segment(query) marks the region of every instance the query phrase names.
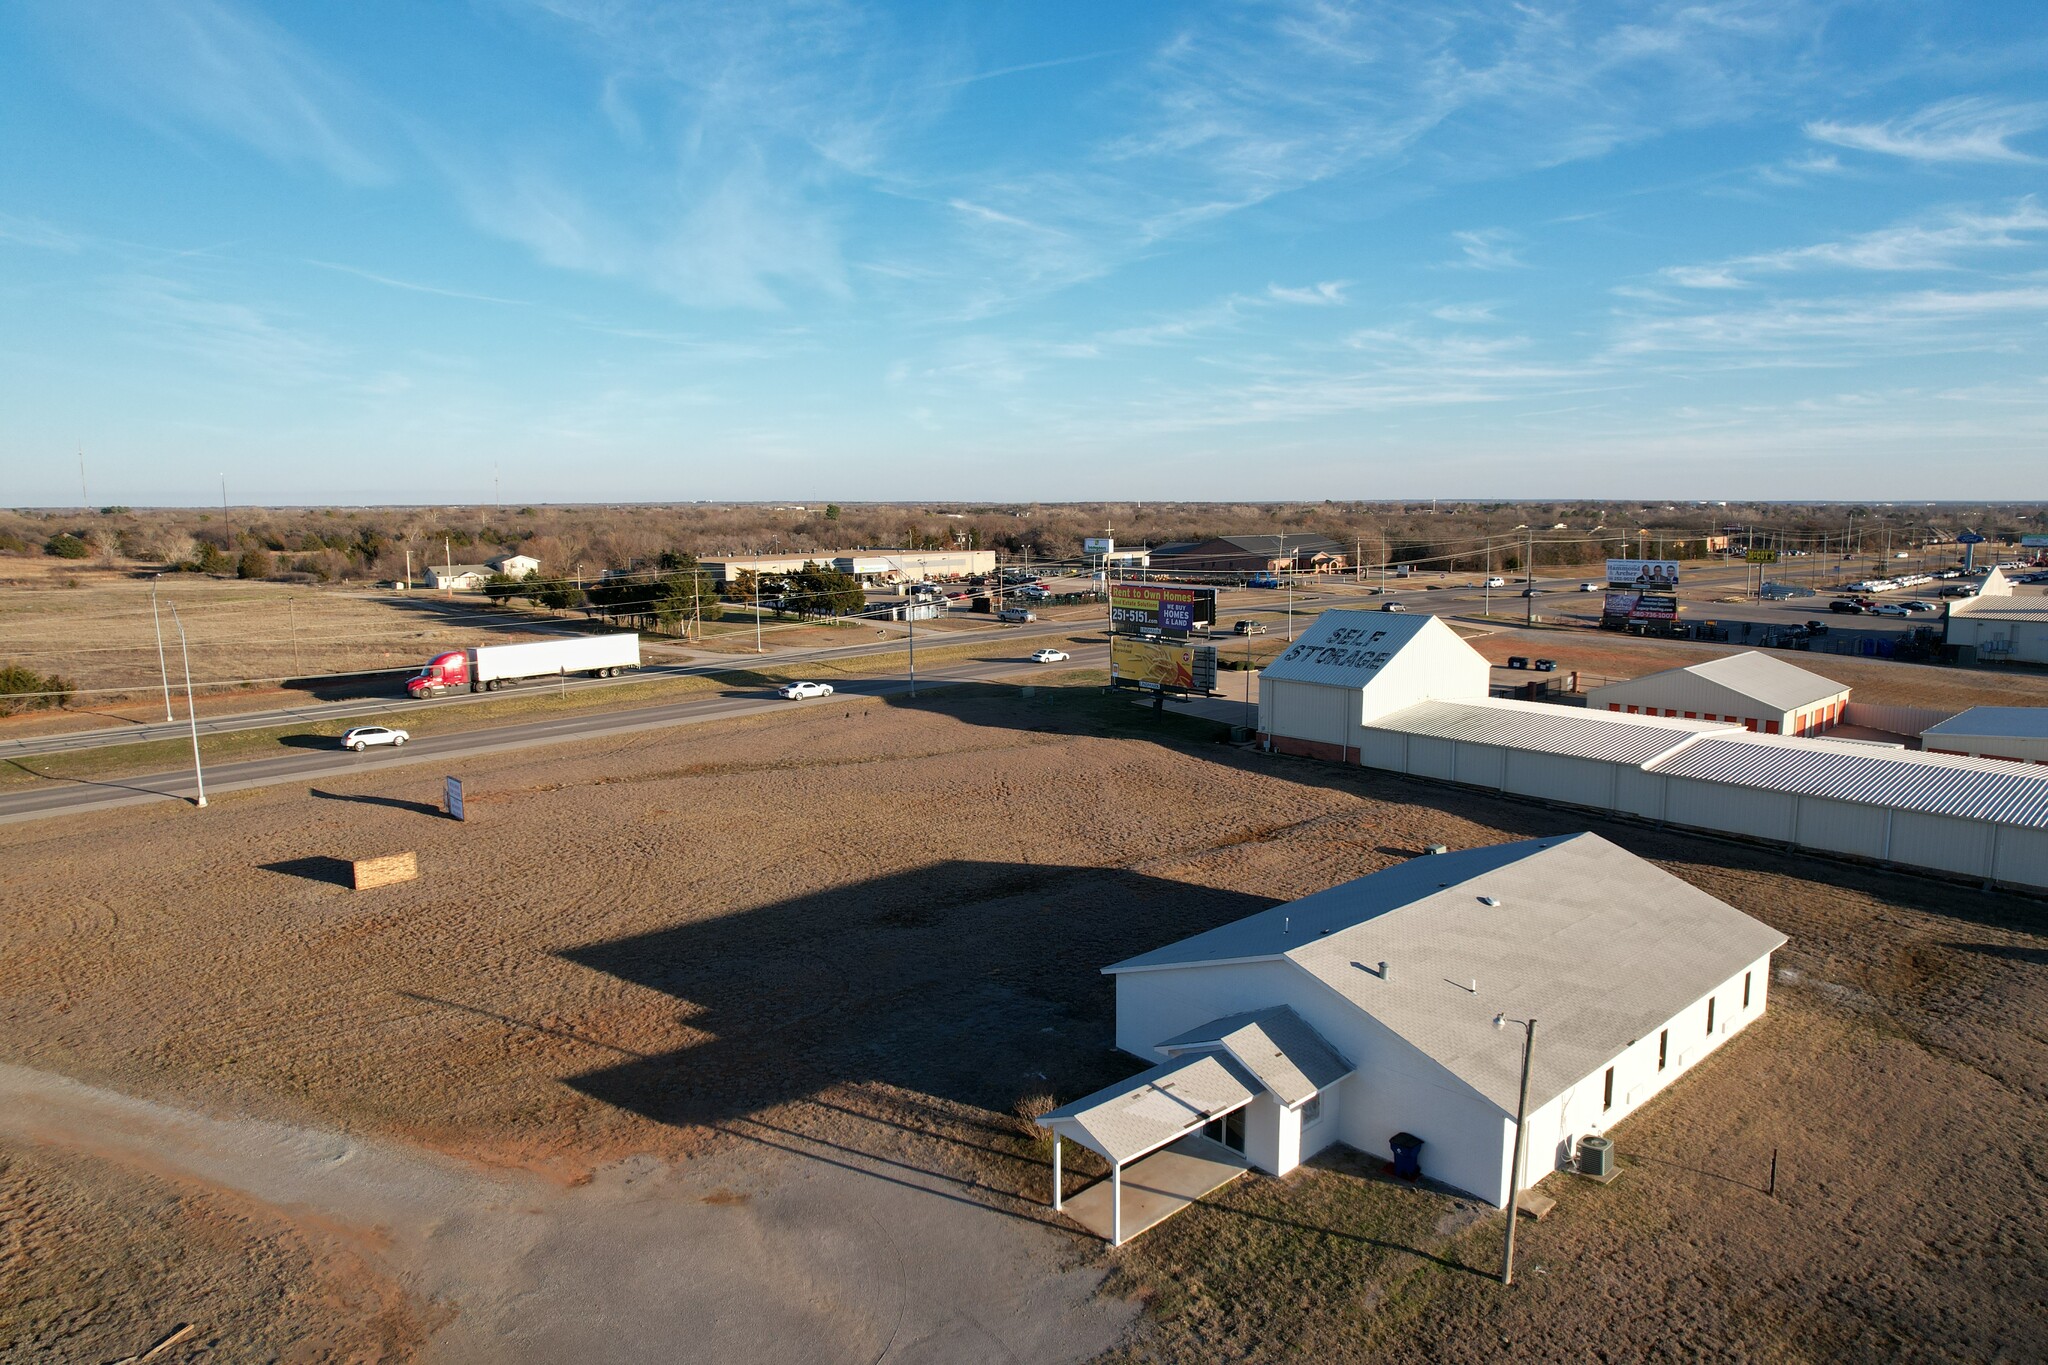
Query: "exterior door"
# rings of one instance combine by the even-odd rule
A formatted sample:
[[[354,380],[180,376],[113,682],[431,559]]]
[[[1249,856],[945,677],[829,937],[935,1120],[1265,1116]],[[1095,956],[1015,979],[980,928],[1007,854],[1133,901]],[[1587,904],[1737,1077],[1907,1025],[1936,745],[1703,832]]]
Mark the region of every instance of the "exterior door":
[[[1240,1108],[1209,1122],[1204,1126],[1204,1135],[1237,1153],[1243,1154],[1245,1150],[1245,1110]]]

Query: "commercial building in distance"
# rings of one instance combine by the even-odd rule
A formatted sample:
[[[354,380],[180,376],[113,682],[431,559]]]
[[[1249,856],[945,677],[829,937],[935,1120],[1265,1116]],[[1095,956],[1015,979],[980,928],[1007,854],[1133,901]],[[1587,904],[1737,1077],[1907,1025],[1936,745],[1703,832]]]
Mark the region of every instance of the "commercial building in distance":
[[[1603,1135],[1765,1011],[1772,956],[1785,936],[1595,834],[1585,833],[1421,857],[1104,968],[1116,981],[1116,1046],[1157,1066],[1043,1117],[1041,1124],[1112,1161],[1111,1195],[1122,1205],[1123,1167],[1199,1133],[1268,1173],[1282,1174],[1333,1142],[1384,1157],[1419,1148],[1420,1172],[1498,1206],[1508,1202],[1522,1071],[1522,1029],[1498,1027],[1496,1017],[1542,1021],[1528,1083],[1523,1189],[1571,1162],[1583,1137]],[[1127,1222],[1111,1219],[1110,1240],[1122,1240]]]
[[[1766,734],[1815,735],[1839,724],[1851,689],[1768,654],[1751,651],[1598,687],[1587,693],[1589,710],[1738,723],[1751,732]]]
[[[1150,569],[1163,572],[1292,573],[1333,572],[1350,567],[1351,548],[1319,535],[1265,534],[1214,538],[1202,541],[1173,543],[1150,550]]]
[[[1994,568],[1986,577],[1976,597],[1951,602],[1947,612],[1945,641],[1961,662],[2009,662],[2048,663],[2048,596],[2017,593],[2001,571]]]
[[[869,549],[852,551],[812,551],[807,553],[718,557],[701,560],[702,567],[720,584],[732,582],[743,572],[769,576],[793,574],[814,563],[872,584],[958,579],[995,573],[996,555],[993,550],[946,549],[942,550]]]
[[[1924,730],[1921,735],[1923,751],[1930,753],[1954,754],[2048,765],[2048,707],[2006,707],[1980,706],[1969,709]]]

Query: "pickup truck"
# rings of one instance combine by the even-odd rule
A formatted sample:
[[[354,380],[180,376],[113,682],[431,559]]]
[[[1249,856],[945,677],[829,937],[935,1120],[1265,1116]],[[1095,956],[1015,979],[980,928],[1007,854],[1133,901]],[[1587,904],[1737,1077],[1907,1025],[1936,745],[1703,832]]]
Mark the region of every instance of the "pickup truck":
[[[1007,607],[997,613],[997,620],[1006,623],[1031,623],[1037,620],[1036,614],[1027,608],[1017,607]]]

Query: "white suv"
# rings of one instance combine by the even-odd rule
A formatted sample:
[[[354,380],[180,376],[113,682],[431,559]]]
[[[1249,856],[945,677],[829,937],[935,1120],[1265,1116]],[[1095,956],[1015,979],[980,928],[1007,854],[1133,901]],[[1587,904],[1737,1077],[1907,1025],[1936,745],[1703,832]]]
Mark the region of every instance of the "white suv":
[[[342,747],[354,752],[360,752],[367,747],[377,745],[403,746],[409,739],[409,734],[406,730],[375,726],[365,726],[351,729],[341,737]]]

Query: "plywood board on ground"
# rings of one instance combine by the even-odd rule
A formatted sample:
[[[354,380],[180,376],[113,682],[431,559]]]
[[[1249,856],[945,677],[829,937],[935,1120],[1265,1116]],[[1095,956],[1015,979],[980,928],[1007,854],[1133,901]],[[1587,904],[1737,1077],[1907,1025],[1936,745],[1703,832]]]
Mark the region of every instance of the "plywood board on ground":
[[[408,852],[352,861],[353,888],[357,890],[371,889],[414,879],[418,876],[416,853]]]

